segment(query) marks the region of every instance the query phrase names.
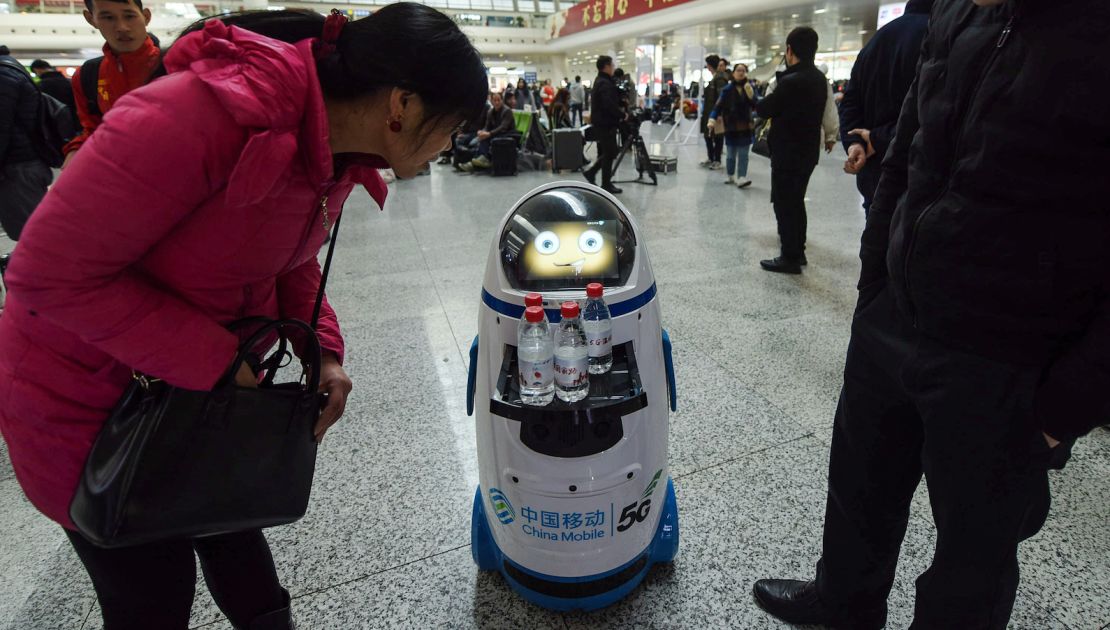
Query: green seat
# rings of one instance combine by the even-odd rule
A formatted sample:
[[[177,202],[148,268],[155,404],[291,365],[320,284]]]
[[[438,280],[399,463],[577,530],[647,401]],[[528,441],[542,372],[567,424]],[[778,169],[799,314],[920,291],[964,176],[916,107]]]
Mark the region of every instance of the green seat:
[[[522,149],[524,146],[532,126],[535,113],[516,110],[513,110],[516,131],[520,136]]]

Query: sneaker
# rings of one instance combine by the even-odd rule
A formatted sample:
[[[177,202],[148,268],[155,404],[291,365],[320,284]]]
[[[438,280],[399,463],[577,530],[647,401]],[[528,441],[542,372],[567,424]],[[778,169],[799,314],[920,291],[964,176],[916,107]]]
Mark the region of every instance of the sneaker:
[[[698,163],[699,168],[700,167],[707,168],[711,168],[711,167],[714,162],[713,162],[709,160],[705,160],[707,161],[702,161]]]
[[[462,163],[457,166],[458,169],[463,172],[468,173],[474,172],[475,168],[476,168],[473,164],[473,162],[465,162],[467,163]]]
[[[724,167],[723,166],[721,162],[713,162],[707,167],[711,170],[720,170]]]
[[[751,186],[752,182],[750,179],[743,177],[738,177],[735,182],[738,188],[745,188]]]
[[[470,164],[475,168],[482,169],[487,169],[491,167],[491,163],[488,157],[481,155],[473,159]]]
[[[724,183],[728,185],[735,185],[737,182],[734,176],[730,175],[731,176],[728,176]]]

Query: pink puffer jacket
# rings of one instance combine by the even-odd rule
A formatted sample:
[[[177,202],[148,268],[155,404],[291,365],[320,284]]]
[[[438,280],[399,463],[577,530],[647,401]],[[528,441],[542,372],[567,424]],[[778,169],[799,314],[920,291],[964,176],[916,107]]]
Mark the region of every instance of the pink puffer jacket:
[[[323,99],[315,71],[310,39],[292,46],[214,21],[176,42],[164,62],[171,74],[121,98],[36,210],[14,252],[7,279],[10,290],[0,323],[0,424],[18,480],[31,502],[51,519],[71,528],[68,507],[92,442],[128,382],[133,369],[190,389],[210,389],[230,367],[239,340],[223,326],[248,314],[309,320],[321,275],[316,257],[325,238],[323,204],[333,221],[356,182],[364,185],[381,206],[386,188],[374,167],[384,167],[379,158],[353,157],[340,175],[335,175]],[[343,343],[333,309],[325,305],[319,327],[323,347],[343,358]]]

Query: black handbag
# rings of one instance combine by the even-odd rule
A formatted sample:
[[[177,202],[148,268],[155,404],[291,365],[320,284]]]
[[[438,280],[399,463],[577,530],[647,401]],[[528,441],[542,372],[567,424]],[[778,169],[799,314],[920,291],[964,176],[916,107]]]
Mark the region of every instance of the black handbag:
[[[230,329],[251,328],[248,340],[242,343],[228,375],[211,391],[190,391],[137,373],[94,441],[70,508],[70,516],[80,533],[99,547],[116,548],[175,538],[187,538],[287,524],[302,518],[307,509],[314,471],[317,448],[313,430],[326,397],[318,392],[322,356],[316,328],[335,243],[334,233],[319,286],[311,325],[292,319],[249,318],[231,324]],[[299,341],[302,369],[299,381],[275,384],[277,372],[293,358],[288,348]],[[234,376],[245,361],[262,377],[257,389],[236,386]],[[265,360],[257,361],[257,348],[273,347],[277,347]]]
[[[772,123],[771,119],[766,119],[756,127],[754,135],[754,140],[751,151],[756,154],[764,157],[771,158],[771,153],[769,143],[769,135]]]

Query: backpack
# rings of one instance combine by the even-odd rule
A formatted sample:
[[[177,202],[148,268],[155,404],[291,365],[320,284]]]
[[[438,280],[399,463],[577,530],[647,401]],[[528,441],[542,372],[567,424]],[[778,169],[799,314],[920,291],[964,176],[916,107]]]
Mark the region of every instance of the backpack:
[[[0,66],[16,69],[31,82],[39,99],[34,129],[26,130],[39,155],[50,167],[57,168],[61,166],[65,157],[62,151],[66,143],[78,134],[79,130],[73,121],[75,117],[68,106],[47,94],[40,92],[25,68],[17,62],[6,59],[0,61]]]
[[[81,88],[86,100],[88,113],[99,118],[103,115],[98,104],[98,89],[99,69],[104,57],[97,57],[88,60],[81,66],[80,80]]]

